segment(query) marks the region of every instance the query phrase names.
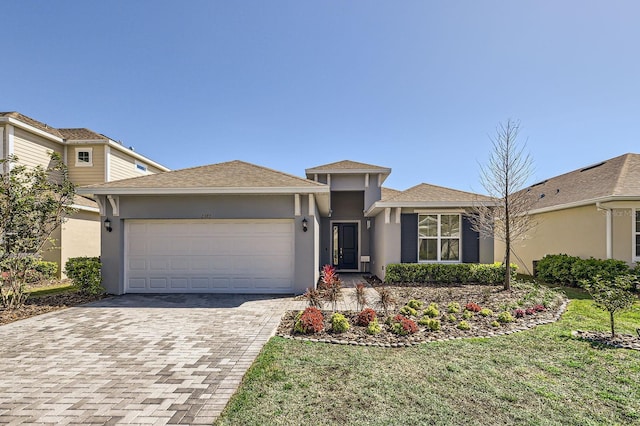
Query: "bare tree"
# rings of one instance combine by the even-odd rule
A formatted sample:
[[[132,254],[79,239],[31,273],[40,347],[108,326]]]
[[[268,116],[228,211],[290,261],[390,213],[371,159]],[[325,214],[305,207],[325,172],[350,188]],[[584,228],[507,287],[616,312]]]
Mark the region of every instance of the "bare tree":
[[[528,213],[531,209],[534,200],[524,188],[533,171],[532,169],[533,161],[529,154],[524,152],[525,144],[521,145],[517,142],[520,126],[518,122],[509,119],[505,124],[500,123],[497,127],[495,136],[490,138],[492,142],[492,152],[487,165],[481,166],[480,177],[481,183],[489,196],[493,199],[494,203],[477,203],[471,216],[472,228],[485,238],[493,238],[505,244],[504,265],[505,265],[504,290],[511,290],[511,255],[513,243],[525,239],[528,231],[535,225]]]

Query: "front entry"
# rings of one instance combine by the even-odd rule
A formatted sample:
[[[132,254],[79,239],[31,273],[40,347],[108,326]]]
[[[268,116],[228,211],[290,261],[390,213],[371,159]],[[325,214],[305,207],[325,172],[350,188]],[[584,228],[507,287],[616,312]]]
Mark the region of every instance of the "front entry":
[[[358,255],[358,223],[333,223],[333,254],[333,265],[339,270],[359,270]]]

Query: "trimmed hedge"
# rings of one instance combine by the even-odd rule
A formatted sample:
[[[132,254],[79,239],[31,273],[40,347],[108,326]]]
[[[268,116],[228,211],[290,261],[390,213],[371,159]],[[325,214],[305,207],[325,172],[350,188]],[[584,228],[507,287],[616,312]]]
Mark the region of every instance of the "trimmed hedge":
[[[58,268],[58,264],[56,262],[42,261],[40,260],[35,263],[33,269],[26,271],[25,280],[29,283],[33,283],[44,280],[51,280],[56,278]]]
[[[589,280],[598,275],[605,280],[609,281],[613,280],[617,276],[630,274],[636,275],[638,271],[630,268],[626,262],[613,259],[598,259],[592,258],[584,259],[574,256],[570,256],[566,254],[558,254],[554,255],[547,255],[537,262],[536,271],[536,277],[541,280],[548,283],[562,284],[570,286],[582,287],[581,280]]]
[[[505,267],[498,262],[493,264],[470,264],[458,263],[454,264],[418,263],[389,264],[386,268],[385,283],[446,283],[469,284],[469,283],[498,285],[504,282]],[[516,265],[511,265],[512,275],[515,279]]]
[[[101,284],[102,280],[101,275],[101,263],[99,257],[78,257],[74,258],[69,258],[65,265],[65,273],[72,281],[74,285],[78,287],[80,291],[86,294],[101,294],[105,291]]]

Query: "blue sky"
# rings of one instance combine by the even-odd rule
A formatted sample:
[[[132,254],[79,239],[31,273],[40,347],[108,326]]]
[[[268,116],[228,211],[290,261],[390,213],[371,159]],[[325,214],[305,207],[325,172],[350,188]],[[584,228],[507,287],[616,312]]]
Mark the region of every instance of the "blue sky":
[[[342,1],[105,1],[99,2],[10,0],[3,3],[0,111],[17,111],[56,127],[86,127],[104,134],[173,169],[239,159],[302,176],[307,167],[348,159],[390,167],[394,170],[385,185],[400,189],[424,182],[481,192],[478,165],[486,162],[496,125],[510,118],[521,121],[521,137],[535,161],[533,182],[628,152],[640,152],[640,3],[636,1]]]

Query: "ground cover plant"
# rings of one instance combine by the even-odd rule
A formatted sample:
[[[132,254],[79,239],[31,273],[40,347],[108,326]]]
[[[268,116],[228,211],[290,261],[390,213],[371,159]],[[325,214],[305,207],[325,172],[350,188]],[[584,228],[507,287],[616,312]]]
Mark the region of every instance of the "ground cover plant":
[[[637,424],[640,420],[640,352],[595,344],[572,336],[572,330],[585,329],[608,331],[608,314],[596,308],[588,293],[575,289],[565,289],[571,301],[561,320],[526,331],[488,339],[465,339],[431,343],[399,349],[322,344],[274,337],[268,342],[216,424],[220,425],[303,424],[361,424],[382,425],[403,423],[449,425],[492,424],[572,424],[579,425],[602,424]],[[619,333],[634,333],[640,318],[640,305],[636,304],[634,310],[620,314],[615,326]]]

